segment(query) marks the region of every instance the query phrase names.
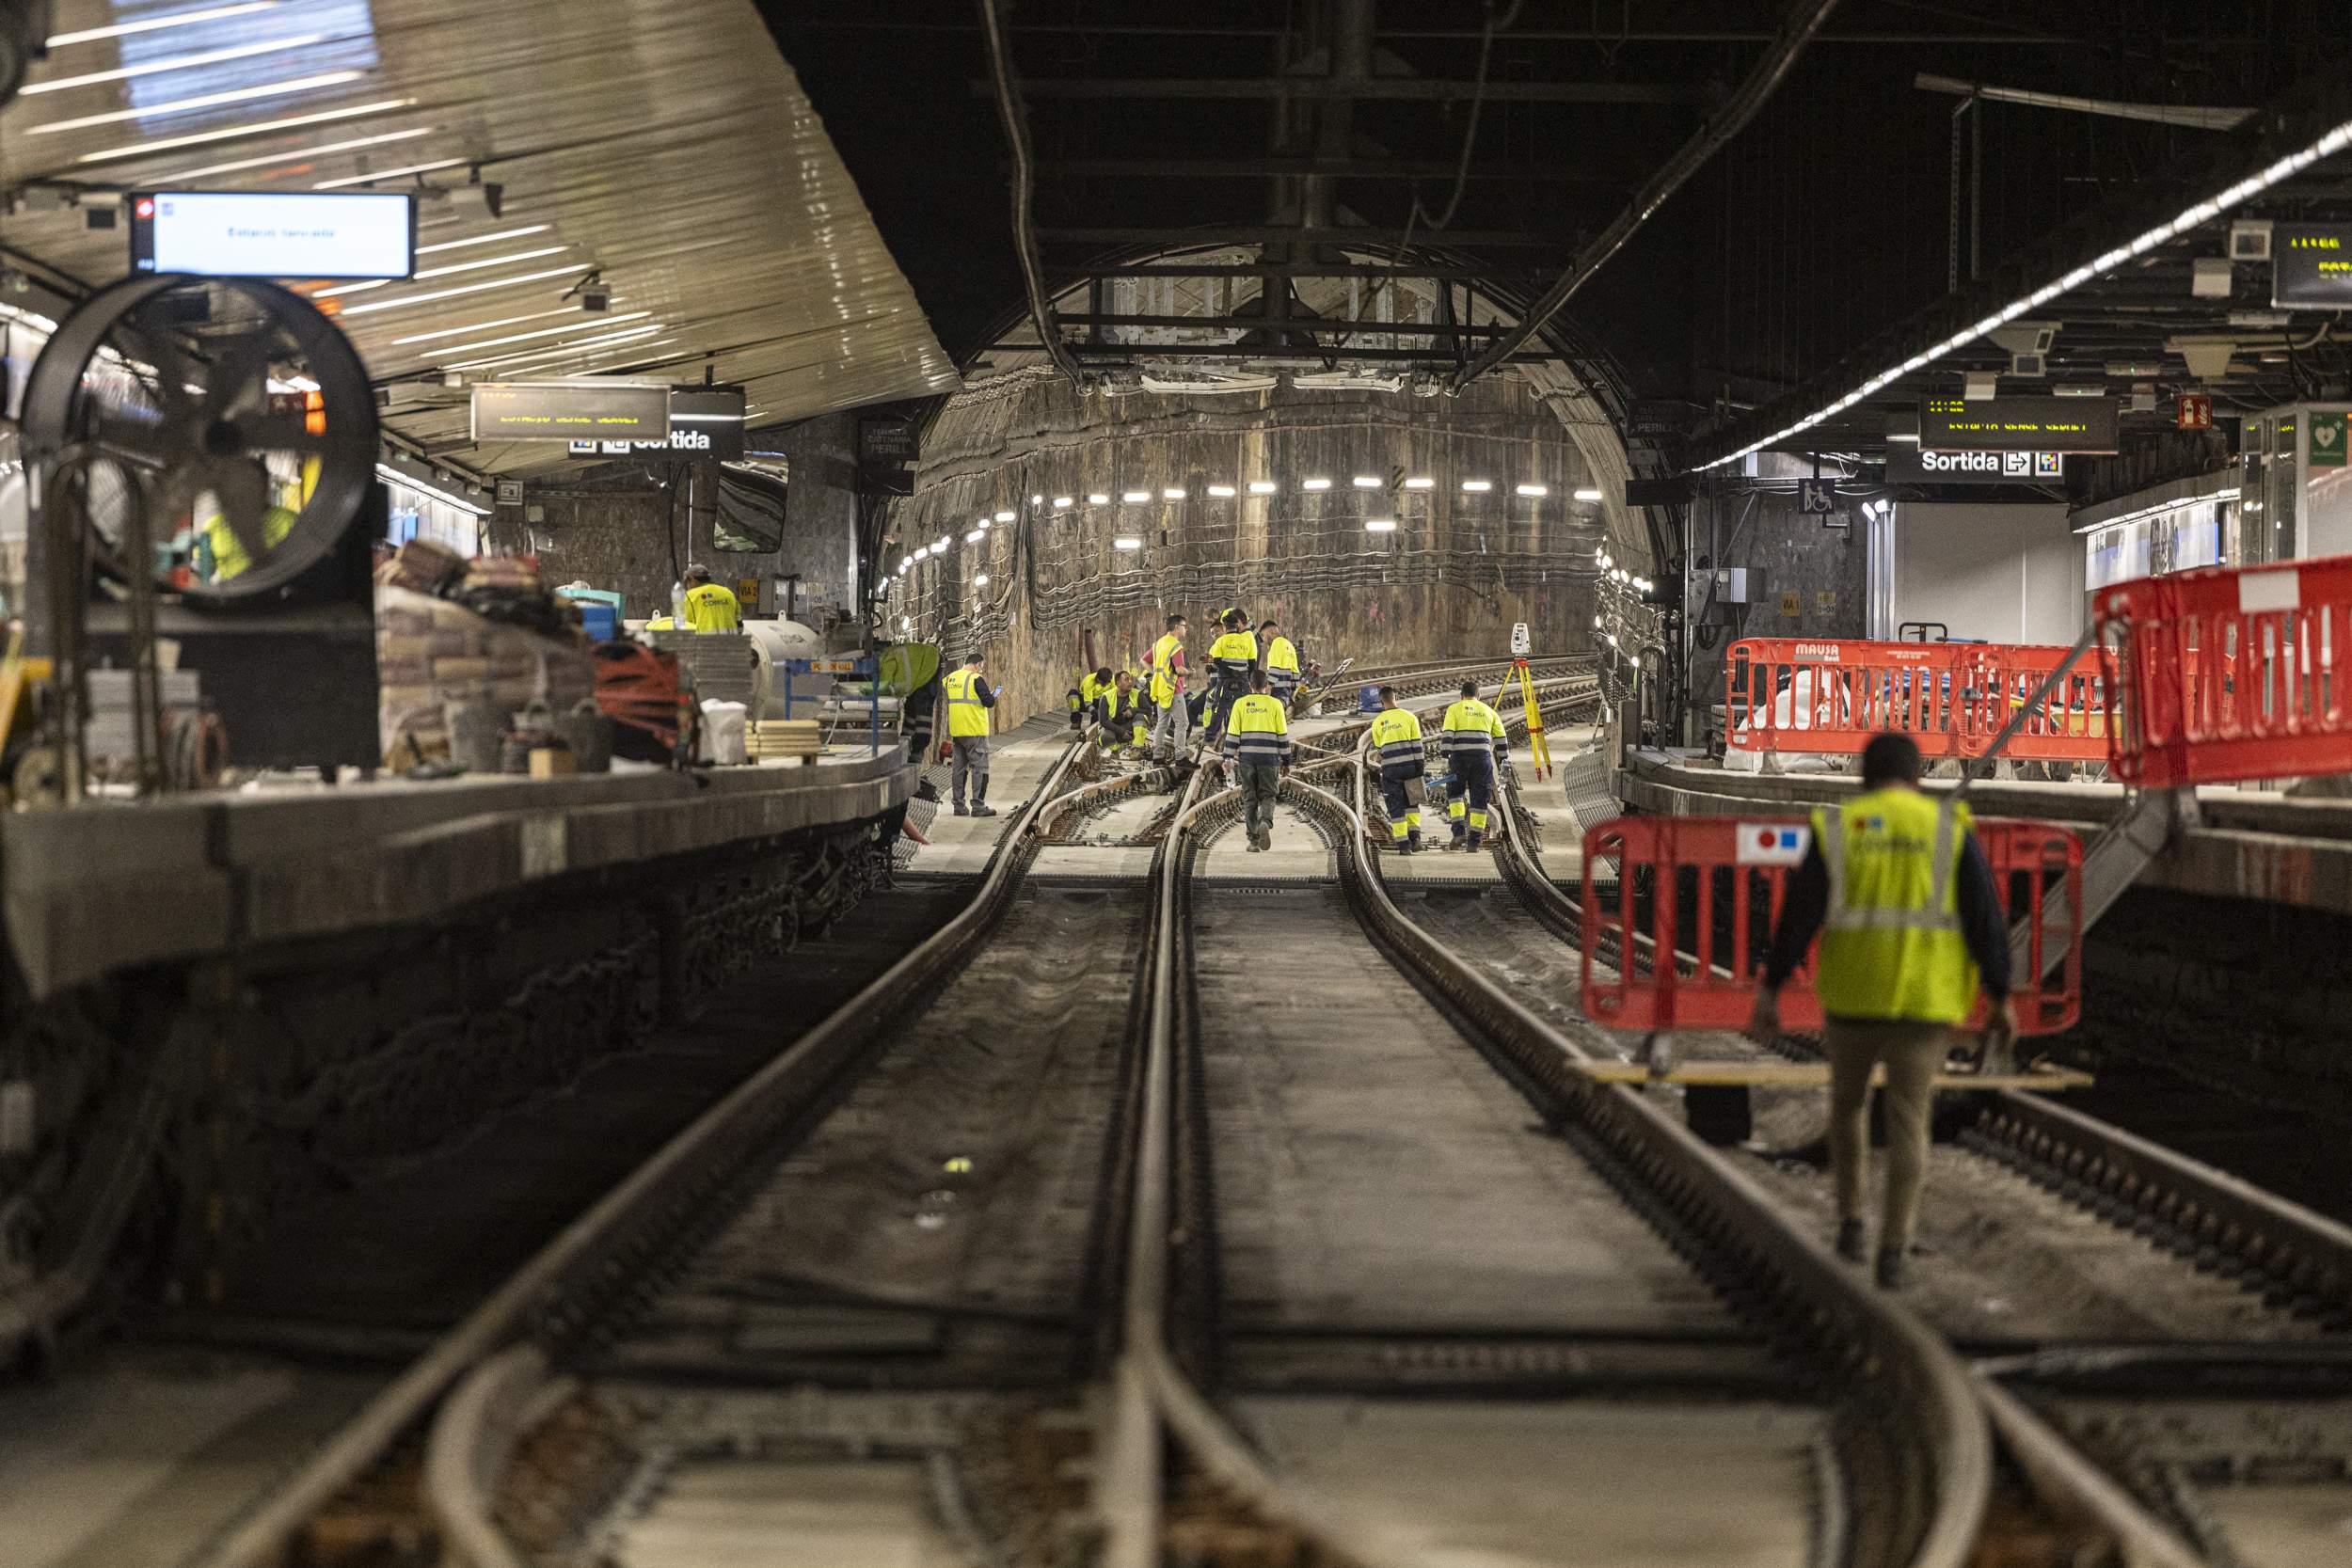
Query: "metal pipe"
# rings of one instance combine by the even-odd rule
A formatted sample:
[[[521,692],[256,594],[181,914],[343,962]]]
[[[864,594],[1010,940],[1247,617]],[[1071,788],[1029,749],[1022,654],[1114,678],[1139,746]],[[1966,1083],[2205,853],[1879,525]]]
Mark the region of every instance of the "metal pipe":
[[[995,0],[979,0],[988,45],[996,97],[1013,164],[1012,200],[1014,231],[1033,323],[1040,341],[1057,368],[1077,388],[1085,387],[1084,374],[1062,341],[1044,282],[1032,210],[1034,163],[1018,84],[1006,44]]]
[[[1837,0],[1800,0],[1788,13],[1770,48],[1732,96],[1636,195],[1610,227],[1586,245],[1549,290],[1522,314],[1516,331],[1494,343],[1451,379],[1450,389],[1456,392],[1511,356],[1555,315],[1592,275],[1610,260],[1686,182],[1752,119],[1777,88],[1837,4]]]
[[[1996,102],[2197,129],[2226,132],[2237,129],[2256,112],[2248,107],[2173,105],[2090,98],[2000,87],[1924,72],[1915,76],[1915,87],[1922,90]]]

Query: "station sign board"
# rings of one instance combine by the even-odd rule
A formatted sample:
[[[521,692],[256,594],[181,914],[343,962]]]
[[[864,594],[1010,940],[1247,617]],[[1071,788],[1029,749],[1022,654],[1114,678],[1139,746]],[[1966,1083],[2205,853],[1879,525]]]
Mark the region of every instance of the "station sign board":
[[[555,381],[529,383],[476,383],[471,389],[471,437],[475,442],[570,440],[588,437],[605,440],[666,440],[669,435],[671,388],[665,384],[608,381]]]
[[[2063,453],[2053,451],[1947,451],[1902,443],[1888,446],[1884,479],[1891,483],[1969,484],[2055,483],[2064,480]]]
[[[2033,397],[1974,399],[1947,396],[1924,399],[1920,404],[1919,445],[1933,451],[2112,452],[2120,449],[2118,404],[2110,398]]]
[[[416,201],[408,194],[287,192],[151,191],[132,193],[130,231],[133,271],[238,277],[406,279],[415,274]]]
[[[2273,305],[2280,309],[2341,309],[2352,307],[2352,226],[2280,223],[2273,230]]]

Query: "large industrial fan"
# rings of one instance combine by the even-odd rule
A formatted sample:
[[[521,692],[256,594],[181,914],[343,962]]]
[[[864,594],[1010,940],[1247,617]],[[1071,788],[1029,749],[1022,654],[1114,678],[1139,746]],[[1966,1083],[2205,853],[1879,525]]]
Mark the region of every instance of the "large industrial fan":
[[[377,430],[373,390],[349,341],[305,298],[264,281],[161,276],[125,280],[97,293],[59,325],[25,381],[22,426],[34,510],[30,578],[34,646],[56,655],[57,678],[52,742],[67,795],[78,793],[93,671],[106,665],[130,672],[136,772],[149,784],[162,775],[145,748],[168,731],[160,696],[159,641],[201,681],[204,703],[226,725],[228,760],[243,767],[372,765],[377,756],[370,544],[383,533],[383,499],[375,475]]]

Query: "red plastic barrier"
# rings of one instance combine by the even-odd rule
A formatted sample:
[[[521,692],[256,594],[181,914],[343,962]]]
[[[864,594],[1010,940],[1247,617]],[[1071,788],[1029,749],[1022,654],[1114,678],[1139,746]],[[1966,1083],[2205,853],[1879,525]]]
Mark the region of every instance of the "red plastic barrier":
[[[1749,1018],[1790,876],[1811,842],[1807,818],[1636,816],[1613,819],[1589,830],[1583,840],[1582,1005],[1587,1017],[1614,1029],[1741,1028]],[[1979,820],[1976,829],[2012,927],[2021,919],[2031,922],[2032,950],[2012,981],[2022,1033],[2040,1036],[2072,1027],[2080,1011],[2082,845],[2074,831],[2045,821]],[[1823,1016],[1813,988],[1812,954],[1781,992],[1782,1022],[1792,1030],[1819,1027]],[[2062,942],[2065,958],[2041,982],[2049,949]],[[2065,893],[2062,910],[2048,902],[2058,889]],[[1984,1008],[1980,998],[1972,1025],[1980,1024]]]
[[[1858,754],[1874,735],[1893,730],[1912,736],[1925,757],[1967,759],[1984,754],[2017,708],[2026,705],[2070,650],[2056,646],[1749,639],[1734,643],[1727,654],[1727,745],[1737,751]],[[2003,753],[2019,759],[2095,762],[2108,760],[2108,681],[2101,659],[2082,659],[2037,707]]]
[[[2132,581],[2100,591],[2093,602],[2102,638],[2121,672],[2113,769],[2118,778],[2145,786],[2163,787],[2352,772],[2352,703],[2344,679],[2352,668],[2352,556],[2252,567],[2204,569]]]

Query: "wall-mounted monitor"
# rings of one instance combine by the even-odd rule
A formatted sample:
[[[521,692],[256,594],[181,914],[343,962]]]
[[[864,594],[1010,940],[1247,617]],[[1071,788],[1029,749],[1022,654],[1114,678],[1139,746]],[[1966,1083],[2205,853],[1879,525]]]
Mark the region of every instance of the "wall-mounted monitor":
[[[137,273],[183,273],[202,276],[296,279],[406,279],[415,270],[415,199],[405,193],[137,192],[131,197],[132,267]]]

